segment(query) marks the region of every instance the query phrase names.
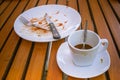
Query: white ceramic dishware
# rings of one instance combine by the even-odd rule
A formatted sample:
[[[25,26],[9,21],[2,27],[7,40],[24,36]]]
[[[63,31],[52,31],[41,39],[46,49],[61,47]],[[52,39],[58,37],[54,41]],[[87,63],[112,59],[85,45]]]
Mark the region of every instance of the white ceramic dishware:
[[[26,18],[26,19],[30,21],[39,20],[42,18],[44,21],[43,17],[44,18],[45,13],[47,13],[49,16],[51,20],[55,25],[61,37],[60,39],[61,39],[67,37],[70,33],[74,31],[80,26],[81,22],[81,17],[79,13],[74,9],[70,7],[62,5],[48,4],[50,5],[44,5],[35,7],[25,11],[21,14],[19,15],[15,21],[14,25],[14,29],[18,36],[19,36],[24,39],[35,42],[49,42],[59,40],[59,39],[54,39],[52,34],[50,30],[46,31],[48,30],[44,30],[34,27],[30,27],[26,26],[21,22],[19,18],[21,17],[19,16],[22,16]]]
[[[77,66],[73,63],[72,58],[72,53],[69,48],[68,43],[69,42],[65,42],[61,44],[57,52],[56,58],[58,66],[62,72],[64,72],[66,75],[71,76],[77,78],[90,78],[98,76],[102,74],[108,70],[110,66],[110,59],[109,52],[107,50],[96,53],[98,54],[95,59],[92,65],[90,66],[86,66],[82,67],[84,66],[80,67],[82,66]],[[100,50],[102,47],[103,46],[100,46]]]

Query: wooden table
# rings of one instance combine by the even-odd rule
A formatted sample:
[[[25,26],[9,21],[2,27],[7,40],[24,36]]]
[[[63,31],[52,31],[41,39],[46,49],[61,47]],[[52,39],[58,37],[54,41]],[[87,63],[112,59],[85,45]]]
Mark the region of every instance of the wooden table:
[[[16,18],[24,11],[34,7],[46,4],[60,4],[64,5],[69,6],[77,10],[80,14],[82,18],[82,20],[81,27],[84,28],[85,20],[87,19],[89,24],[88,29],[94,31],[99,34],[101,38],[107,38],[109,42],[108,50],[111,60],[111,64],[109,70],[103,74],[99,76],[92,78],[88,79],[91,80],[119,80],[120,78],[120,1],[118,0],[1,0],[0,3],[0,80],[19,80],[23,79],[28,80],[86,80],[84,79],[79,79],[68,76],[63,73],[59,68],[56,61],[56,54],[59,47],[65,40],[66,39],[59,40],[55,42],[48,42],[40,43],[27,41],[21,38],[17,35],[16,34],[13,28],[13,25]]]

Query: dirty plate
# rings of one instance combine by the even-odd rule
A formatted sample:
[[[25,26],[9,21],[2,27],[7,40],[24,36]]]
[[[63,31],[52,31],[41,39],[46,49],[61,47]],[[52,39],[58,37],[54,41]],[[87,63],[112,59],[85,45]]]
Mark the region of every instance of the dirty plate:
[[[58,39],[53,39],[53,37],[51,31],[49,31],[38,28],[32,26],[28,27],[30,26],[26,26],[19,20],[20,16],[22,16],[31,21],[33,21],[37,19],[41,19],[42,21],[42,17],[43,19],[46,12],[50,17],[52,21],[56,26],[61,36],[61,39],[67,37],[70,33],[74,31],[80,26],[81,22],[81,17],[79,13],[74,9],[70,7],[62,5],[43,5],[41,6],[35,7],[28,10],[19,15],[15,21],[14,25],[14,29],[17,34],[18,35],[22,38],[30,41],[37,42],[46,42],[55,41]]]

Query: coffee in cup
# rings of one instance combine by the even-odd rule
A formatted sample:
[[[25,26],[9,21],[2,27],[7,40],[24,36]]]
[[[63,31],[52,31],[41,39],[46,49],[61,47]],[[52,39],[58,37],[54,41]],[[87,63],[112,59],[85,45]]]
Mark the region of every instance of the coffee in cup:
[[[75,45],[76,48],[78,48],[78,49],[91,49],[93,47],[87,44],[78,44],[78,45]],[[83,48],[83,46],[85,47]],[[85,45],[85,46],[84,46]]]

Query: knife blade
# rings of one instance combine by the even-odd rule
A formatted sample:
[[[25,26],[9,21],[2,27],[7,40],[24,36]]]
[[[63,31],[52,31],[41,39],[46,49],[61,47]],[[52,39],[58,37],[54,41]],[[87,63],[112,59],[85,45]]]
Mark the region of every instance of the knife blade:
[[[52,32],[54,40],[55,39],[60,39],[61,37],[54,24],[50,19],[47,13],[45,14],[45,18],[50,27],[51,32]]]

